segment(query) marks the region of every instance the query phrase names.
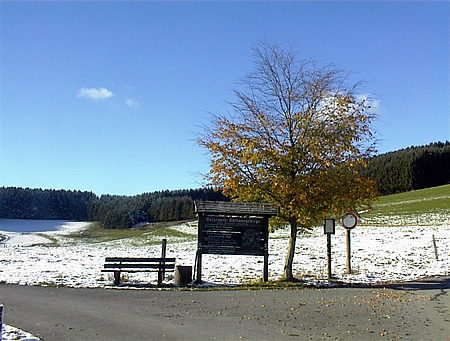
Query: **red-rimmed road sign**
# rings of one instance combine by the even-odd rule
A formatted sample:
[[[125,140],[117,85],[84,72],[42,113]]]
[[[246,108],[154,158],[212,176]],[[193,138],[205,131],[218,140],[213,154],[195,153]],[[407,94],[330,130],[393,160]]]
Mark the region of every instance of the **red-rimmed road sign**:
[[[342,217],[341,222],[344,227],[345,228],[349,230],[354,229],[352,228],[356,227],[358,220],[356,214],[349,212],[347,213],[345,213]]]

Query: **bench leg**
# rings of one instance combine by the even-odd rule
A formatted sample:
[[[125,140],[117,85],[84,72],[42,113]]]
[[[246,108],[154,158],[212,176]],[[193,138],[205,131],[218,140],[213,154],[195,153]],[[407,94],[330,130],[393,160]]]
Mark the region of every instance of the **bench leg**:
[[[159,270],[158,268],[158,287],[161,287],[162,286],[163,276],[163,272],[161,271],[164,271],[160,268]]]
[[[121,272],[119,271],[114,271],[114,285],[119,285],[120,283],[120,276]]]
[[[160,267],[158,269],[158,287],[161,287],[165,276],[165,270],[164,265],[165,267],[165,262],[161,262],[159,263]]]

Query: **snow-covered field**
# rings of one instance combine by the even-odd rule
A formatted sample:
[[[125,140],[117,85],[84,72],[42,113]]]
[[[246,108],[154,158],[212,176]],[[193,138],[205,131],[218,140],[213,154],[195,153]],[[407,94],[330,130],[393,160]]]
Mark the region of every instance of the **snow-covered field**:
[[[101,272],[106,256],[158,257],[161,252],[161,245],[148,243],[161,240],[161,233],[156,236],[149,232],[145,238],[129,238],[105,242],[95,242],[82,236],[89,223],[79,222],[49,221],[46,229],[43,221],[0,219],[0,283],[28,285],[61,285],[73,287],[107,287],[112,285],[112,276]],[[389,227],[384,220],[379,227],[376,221],[370,221],[370,225],[360,225],[351,231],[351,250],[353,274],[346,274],[346,230],[338,225],[335,233],[332,237],[332,276],[341,282],[365,284],[410,280],[433,275],[448,275],[450,271],[450,218],[447,214],[428,219],[422,216],[420,220],[416,218],[412,221],[398,220],[391,216]],[[263,257],[204,255],[202,265],[202,280],[212,284],[238,284],[262,278]],[[295,275],[309,283],[327,285],[326,237],[322,227],[317,227],[312,233],[300,235],[297,241],[294,268]],[[173,233],[167,230],[167,257],[176,257],[176,264],[195,266],[197,222],[170,227],[185,233],[186,237],[172,237]],[[269,242],[269,280],[277,280],[282,274],[289,233],[288,229],[271,232]],[[124,286],[156,282],[156,273],[130,273]],[[30,335],[10,326],[4,326],[2,340],[37,340]],[[174,283],[173,274],[168,274],[165,283]],[[79,232],[80,238],[73,239],[67,235]],[[437,246],[438,260],[435,256],[433,235]],[[430,222],[427,226],[421,222]]]
[[[158,257],[162,251],[159,243],[149,244],[151,240],[158,241],[162,239],[160,232],[157,237],[149,233],[146,238],[130,238],[105,242],[93,242],[87,238],[67,238],[69,233],[77,232],[82,233],[89,223],[77,222],[62,222],[58,230],[45,232],[15,232],[0,230],[6,238],[0,245],[0,282],[28,285],[61,285],[75,287],[103,287],[112,285],[111,275],[101,272],[106,256]],[[373,283],[415,279],[423,276],[448,274],[450,270],[450,217],[441,217],[440,221],[443,225],[402,225],[390,226],[360,225],[351,231],[352,275],[346,274],[346,230],[339,225],[336,229],[336,234],[332,236],[332,272],[334,277],[342,282]],[[237,284],[261,278],[263,269],[263,258],[252,256],[232,256],[204,255],[202,265],[202,279],[210,283],[225,284]],[[294,274],[311,282],[323,281],[327,274],[326,239],[322,227],[318,227],[310,234],[300,235],[297,241],[296,252],[294,260]],[[186,237],[171,237],[172,233],[167,232],[167,257],[176,257],[176,264],[195,266],[197,222],[170,227],[188,234]],[[288,230],[279,230],[270,234],[269,245],[269,279],[277,280],[282,274],[288,239]],[[157,275],[153,273],[127,274],[130,282],[155,283]],[[435,239],[439,258],[436,261],[433,244],[433,234]],[[165,283],[173,283],[173,277],[169,273]],[[12,221],[1,219],[1,226],[5,226]],[[20,223],[32,225],[33,221],[22,220]]]

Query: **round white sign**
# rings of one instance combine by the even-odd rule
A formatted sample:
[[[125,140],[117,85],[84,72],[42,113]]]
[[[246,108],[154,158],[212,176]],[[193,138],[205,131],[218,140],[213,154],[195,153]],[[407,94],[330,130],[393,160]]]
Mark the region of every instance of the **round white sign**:
[[[344,214],[342,218],[342,225],[347,229],[353,229],[357,224],[357,216],[353,213],[349,212],[349,213]]]

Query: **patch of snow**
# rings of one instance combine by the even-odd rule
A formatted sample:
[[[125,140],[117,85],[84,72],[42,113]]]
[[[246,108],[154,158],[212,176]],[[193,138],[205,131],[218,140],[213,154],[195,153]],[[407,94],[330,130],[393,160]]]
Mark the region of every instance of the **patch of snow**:
[[[36,337],[31,334],[24,331],[8,325],[3,324],[2,332],[0,335],[0,340],[9,341],[9,340],[32,341],[40,341],[40,339]]]

